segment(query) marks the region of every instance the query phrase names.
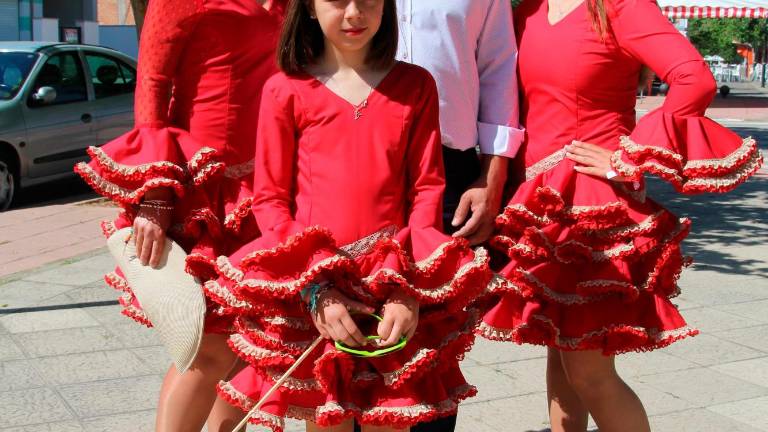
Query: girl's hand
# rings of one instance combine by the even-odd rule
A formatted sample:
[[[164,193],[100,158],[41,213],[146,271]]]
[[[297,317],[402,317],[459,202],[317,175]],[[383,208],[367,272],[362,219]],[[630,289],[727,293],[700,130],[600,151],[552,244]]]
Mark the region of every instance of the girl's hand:
[[[379,346],[391,346],[397,343],[403,335],[408,339],[412,337],[416,330],[418,324],[419,312],[419,304],[417,300],[398,291],[391,295],[383,307],[383,319],[378,326],[378,334],[381,338],[379,342]]]
[[[367,341],[351,317],[350,312],[356,312],[368,314],[373,313],[373,309],[360,302],[350,299],[336,289],[329,289],[318,296],[317,303],[317,313],[312,316],[313,321],[318,331],[324,338],[342,342],[348,346],[357,347],[366,345]]]
[[[134,220],[133,229],[133,237],[135,242],[137,255],[144,266],[149,265],[154,268],[158,267],[163,254],[166,238],[166,232],[171,223],[172,218],[173,208],[169,201],[154,201],[142,203],[138,213]]]
[[[578,172],[605,179],[618,182],[623,182],[630,181],[626,178],[618,175],[613,169],[611,165],[611,161],[612,151],[593,144],[573,140],[571,145],[565,147],[566,151],[566,157],[572,160],[578,164],[573,168]]]

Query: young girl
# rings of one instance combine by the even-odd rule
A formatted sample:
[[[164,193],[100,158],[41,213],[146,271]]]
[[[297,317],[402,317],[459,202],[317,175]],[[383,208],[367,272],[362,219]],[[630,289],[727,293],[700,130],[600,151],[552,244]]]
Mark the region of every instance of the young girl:
[[[464,309],[484,289],[490,278],[485,251],[473,254],[466,241],[441,234],[441,200],[444,187],[436,84],[426,70],[394,60],[398,39],[394,0],[295,0],[290,3],[279,49],[279,64],[282,70],[265,84],[256,148],[257,164],[253,210],[263,236],[229,258],[219,259],[220,280],[206,284],[210,293],[238,314],[237,331],[229,343],[251,365],[230,382],[220,384],[220,395],[246,412],[319,334],[327,339],[250,421],[281,430],[283,415],[308,420],[308,430],[352,430],[352,416],[368,430],[406,429],[418,422],[455,414],[458,402],[476,392],[462,377],[457,362],[472,343],[477,311]],[[357,358],[335,350],[333,340],[355,347],[366,345],[365,335],[381,336],[375,347],[391,346],[403,337],[410,339],[402,351],[374,359]],[[377,311],[383,316],[383,322],[360,328],[365,321],[353,314]]]
[[[498,292],[500,298],[484,317],[481,333],[489,338],[548,346],[547,385],[552,432],[585,432],[590,413],[602,432],[647,432],[651,428],[640,400],[618,375],[613,365],[616,353],[654,350],[695,334],[669,299],[679,293],[676,282],[685,261],[679,248],[691,225],[644,196],[643,173],[655,173],[685,193],[729,191],[759,169],[762,160],[754,140],[741,138],[703,115],[716,90],[712,75],[695,48],[665,19],[654,0],[524,0],[515,12],[519,46],[519,75],[523,98],[523,122],[527,130],[523,153],[526,182],[521,185],[498,220],[499,231],[494,241],[512,260],[501,272],[512,282]],[[635,94],[643,64],[671,86],[663,106],[648,114],[635,126]]]

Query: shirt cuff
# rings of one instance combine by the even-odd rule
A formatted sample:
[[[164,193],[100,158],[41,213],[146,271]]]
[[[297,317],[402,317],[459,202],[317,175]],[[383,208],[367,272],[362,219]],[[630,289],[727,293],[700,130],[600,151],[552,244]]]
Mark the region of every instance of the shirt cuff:
[[[524,129],[520,129],[507,126],[478,122],[478,129],[480,152],[484,154],[501,156],[514,158],[523,142],[524,136]]]

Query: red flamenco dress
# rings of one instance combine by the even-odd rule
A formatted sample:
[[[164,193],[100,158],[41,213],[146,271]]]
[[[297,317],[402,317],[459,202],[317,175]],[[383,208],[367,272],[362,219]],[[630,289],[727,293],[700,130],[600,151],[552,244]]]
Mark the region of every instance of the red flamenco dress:
[[[133,130],[100,148],[90,147],[91,162],[78,164],[75,169],[98,193],[115,201],[123,210],[116,220],[103,223],[103,231],[107,237],[120,228],[130,227],[146,192],[159,187],[171,188],[175,193],[175,209],[168,235],[188,250],[187,271],[204,281],[216,276],[214,258],[220,255],[231,253],[258,235],[258,229],[250,211],[253,189],[253,149],[261,90],[266,79],[277,71],[274,55],[281,19],[280,3],[268,10],[252,0],[164,0],[151,2],[141,36],[135,109],[135,126]],[[123,313],[146,325],[151,325],[119,269],[105,277],[109,285],[125,293],[120,301],[124,308]],[[226,330],[226,320],[209,313],[206,332],[222,332]]]
[[[208,293],[238,315],[230,346],[250,365],[232,380],[219,385],[219,395],[247,412],[318,335],[299,292],[319,276],[330,281],[347,295],[378,309],[394,290],[401,290],[420,301],[420,322],[415,336],[402,351],[376,359],[361,359],[336,351],[331,341],[324,341],[250,421],[281,432],[285,416],[313,421],[328,427],[352,416],[362,423],[407,426],[456,412],[459,401],[476,393],[460,373],[459,361],[472,344],[479,313],[465,307],[484,291],[491,277],[486,251],[473,252],[464,239],[454,239],[441,233],[441,202],[444,186],[436,85],[428,72],[416,66],[398,63],[358,110],[310,75],[275,75],[265,86],[255,155],[265,167],[256,173],[256,192],[253,210],[263,235],[232,256],[219,258],[220,279],[206,283]]]
[[[677,281],[685,262],[679,246],[689,231],[690,220],[678,217],[645,196],[643,173],[653,173],[670,182],[682,193],[727,192],[757,171],[763,161],[754,139],[743,139],[703,115],[716,90],[712,75],[698,53],[661,13],[654,0],[614,0],[608,14],[612,34],[602,40],[591,24],[585,3],[553,25],[548,21],[546,0],[525,0],[516,11],[524,121],[528,135],[523,150],[526,178],[498,219],[493,245],[506,253],[511,260],[500,272],[509,282],[495,286],[495,300],[485,315],[478,333],[490,339],[544,345],[563,350],[601,350],[605,355],[657,349],[698,332],[688,326],[670,299],[679,293]],[[612,162],[615,171],[635,182],[620,184],[574,171],[574,162],[564,157],[564,147],[574,140],[593,143],[614,151]],[[664,104],[635,123],[635,97],[641,65],[646,65],[671,86]]]

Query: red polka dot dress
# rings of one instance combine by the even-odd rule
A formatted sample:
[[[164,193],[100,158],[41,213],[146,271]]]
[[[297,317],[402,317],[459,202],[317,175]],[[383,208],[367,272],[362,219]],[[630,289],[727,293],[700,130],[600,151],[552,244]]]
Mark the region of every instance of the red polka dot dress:
[[[141,36],[135,106],[135,126],[133,130],[100,148],[90,147],[91,162],[78,164],[75,169],[97,192],[115,201],[124,210],[117,219],[103,224],[105,235],[131,225],[144,195],[150,190],[160,187],[171,188],[176,195],[173,222],[167,234],[188,251],[187,271],[204,281],[216,275],[213,261],[218,255],[231,253],[259,234],[250,209],[253,193],[254,147],[261,90],[266,79],[277,71],[274,55],[282,16],[282,2],[276,1],[263,7],[253,0],[164,0],[151,2]],[[121,299],[125,314],[151,326],[119,269],[105,277],[108,284],[125,293]],[[206,331],[225,331],[226,323],[211,313]]]

